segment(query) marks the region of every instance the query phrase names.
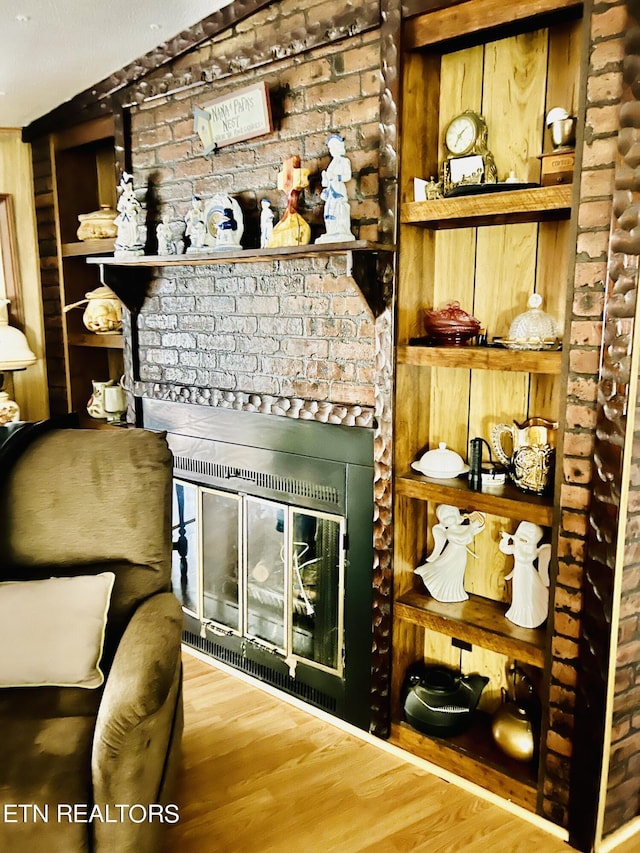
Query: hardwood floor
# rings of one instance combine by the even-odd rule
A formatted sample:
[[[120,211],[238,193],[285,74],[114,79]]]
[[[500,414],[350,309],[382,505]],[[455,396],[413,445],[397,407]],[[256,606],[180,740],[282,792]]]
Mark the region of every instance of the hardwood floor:
[[[176,796],[181,820],[167,830],[166,853],[389,853],[572,853],[569,845],[532,824],[377,747],[192,656],[185,651],[185,726],[182,763]],[[623,853],[640,849],[638,840],[618,849]]]

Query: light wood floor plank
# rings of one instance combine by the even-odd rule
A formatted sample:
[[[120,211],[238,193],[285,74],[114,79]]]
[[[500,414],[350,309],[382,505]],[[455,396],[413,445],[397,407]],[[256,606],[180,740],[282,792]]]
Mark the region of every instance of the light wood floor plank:
[[[176,795],[181,820],[167,829],[167,853],[369,853],[570,853],[571,847],[532,824],[380,748],[267,693],[185,652],[185,726],[182,763]],[[638,839],[618,849],[623,853],[640,850]]]

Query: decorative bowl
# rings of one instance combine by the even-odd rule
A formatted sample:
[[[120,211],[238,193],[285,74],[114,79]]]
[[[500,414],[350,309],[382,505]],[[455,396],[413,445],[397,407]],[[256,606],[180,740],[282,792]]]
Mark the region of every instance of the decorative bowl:
[[[472,338],[479,334],[481,327],[480,322],[461,308],[459,302],[452,302],[437,310],[430,309],[424,311],[424,323],[428,338],[438,345],[447,346],[459,346],[464,345]]]

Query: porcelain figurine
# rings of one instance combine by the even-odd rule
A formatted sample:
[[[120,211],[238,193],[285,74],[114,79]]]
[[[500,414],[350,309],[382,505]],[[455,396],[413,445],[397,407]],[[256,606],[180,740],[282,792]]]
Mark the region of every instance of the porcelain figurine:
[[[267,248],[273,231],[274,223],[274,214],[271,208],[269,200],[264,197],[261,201],[260,228],[260,248]]]
[[[355,240],[355,236],[351,233],[350,210],[347,194],[346,184],[352,177],[350,160],[345,156],[345,149],[344,138],[337,134],[332,134],[326,142],[332,158],[328,167],[322,173],[322,189],[321,197],[325,201],[324,214],[326,233],[318,238],[315,242],[320,243],[343,242]]]
[[[187,253],[192,253],[207,251],[205,244],[206,236],[206,229],[204,209],[204,204],[200,196],[194,195],[192,198],[192,205],[185,218],[185,236],[189,238],[190,244],[187,249]]]
[[[123,256],[140,255],[144,254],[144,245],[146,238],[146,226],[142,223],[143,211],[142,206],[135,194],[133,186],[133,176],[124,171],[120,183],[120,195],[117,205],[118,214],[115,220],[117,228],[117,234],[114,253],[116,257]]]
[[[244,231],[244,223],[242,211],[237,201],[232,197],[222,194],[216,194],[207,204],[205,208],[205,222],[206,228],[205,245],[218,250],[235,250],[242,249],[241,241]]]
[[[513,535],[502,530],[499,547],[503,554],[514,555],[514,566],[512,572],[505,578],[512,581],[512,603],[505,615],[512,623],[525,628],[537,628],[547,619],[549,602],[549,566],[551,550],[550,544],[538,545],[544,534],[543,529],[534,523],[521,521]]]
[[[160,224],[156,227],[156,232],[158,243],[158,255],[175,255],[182,254],[184,250],[184,241],[183,237],[185,226],[183,222],[179,220],[172,219],[168,213],[165,213]]]
[[[446,505],[439,505],[436,510],[438,521],[432,528],[434,547],[426,562],[415,569],[415,573],[421,576],[427,589],[434,599],[443,602],[466,601],[469,597],[463,586],[468,554],[474,554],[468,547],[475,537],[485,526],[484,516],[477,512],[469,514],[462,513],[457,507]]]

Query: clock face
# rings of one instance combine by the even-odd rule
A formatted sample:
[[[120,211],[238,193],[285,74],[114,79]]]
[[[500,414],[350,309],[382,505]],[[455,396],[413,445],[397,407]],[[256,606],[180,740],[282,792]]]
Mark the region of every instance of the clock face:
[[[463,155],[471,151],[477,139],[478,132],[478,128],[472,116],[463,114],[453,119],[447,128],[445,135],[445,145],[450,153],[458,156]]]

